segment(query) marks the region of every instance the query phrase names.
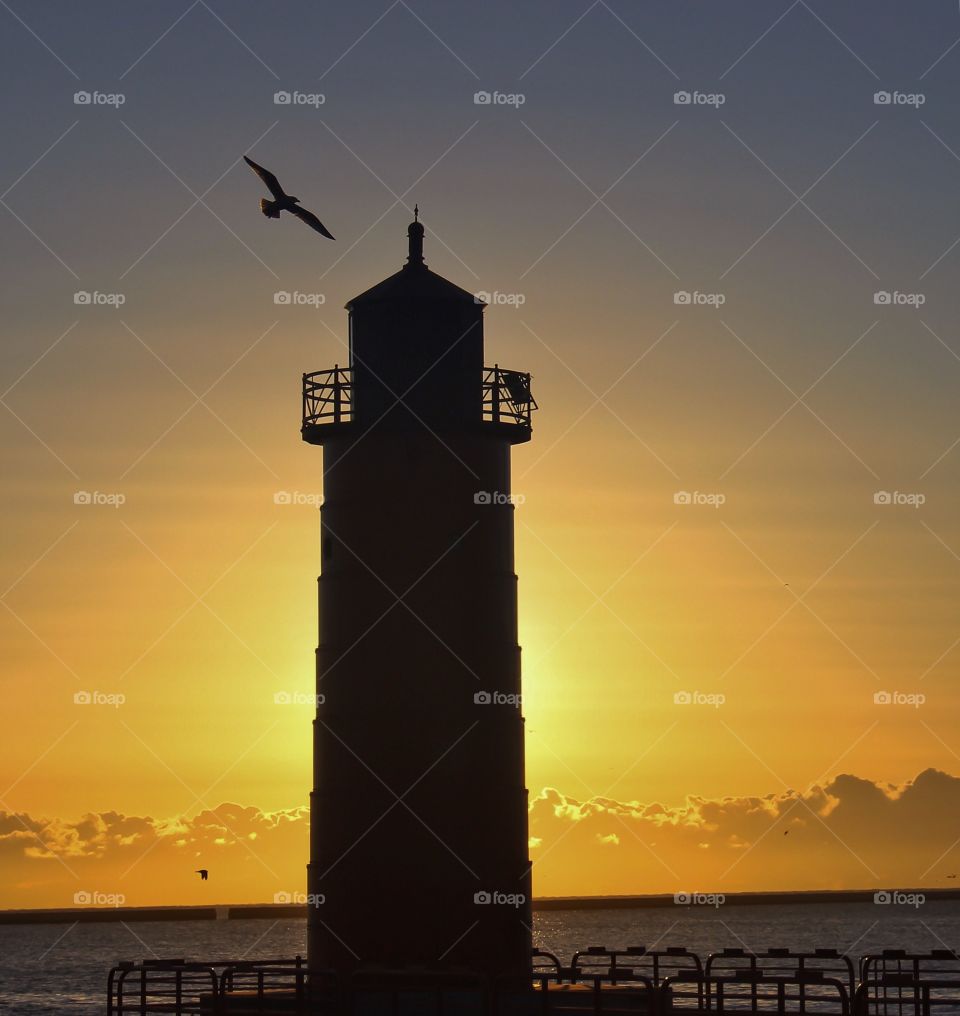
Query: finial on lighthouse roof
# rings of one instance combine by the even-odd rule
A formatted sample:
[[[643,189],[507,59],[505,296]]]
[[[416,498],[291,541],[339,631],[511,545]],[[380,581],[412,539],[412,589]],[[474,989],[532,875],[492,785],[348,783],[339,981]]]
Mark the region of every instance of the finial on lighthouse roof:
[[[424,265],[423,248],[424,227],[419,221],[419,207],[415,204],[414,213],[414,221],[408,226],[408,257],[406,267],[413,267]]]

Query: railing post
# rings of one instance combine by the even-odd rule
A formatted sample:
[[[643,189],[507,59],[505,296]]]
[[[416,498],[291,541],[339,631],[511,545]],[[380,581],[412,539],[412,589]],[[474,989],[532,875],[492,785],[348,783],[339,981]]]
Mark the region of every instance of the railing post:
[[[498,364],[494,365],[492,392],[492,419],[494,423],[499,423],[500,417],[500,392],[501,378]]]
[[[334,377],[334,423],[341,423],[341,418],[340,380],[339,373],[339,365],[335,364],[333,373]]]
[[[668,1016],[673,1010],[673,989],[672,984],[668,983],[669,975],[664,978],[664,982],[655,989],[656,1006],[655,1011],[661,1016]]]

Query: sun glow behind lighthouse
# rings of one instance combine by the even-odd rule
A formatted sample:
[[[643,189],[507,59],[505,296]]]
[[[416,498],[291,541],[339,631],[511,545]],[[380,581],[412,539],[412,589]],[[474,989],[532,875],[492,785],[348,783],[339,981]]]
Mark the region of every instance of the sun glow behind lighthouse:
[[[242,3],[216,11],[259,60],[200,4],[179,20],[158,5],[117,13],[102,4],[10,6],[82,80],[80,84],[10,13],[0,44],[10,76],[7,143],[2,434],[12,479],[0,507],[6,565],[3,592],[4,814],[21,816],[49,851],[10,817],[8,905],[61,905],[84,886],[122,881],[131,900],[199,902],[183,851],[217,853],[220,900],[263,900],[301,885],[311,706],[317,558],[318,452],[295,440],[301,372],[349,361],[343,299],[396,268],[414,194],[428,206],[430,267],[471,290],[501,294],[487,311],[487,361],[534,372],[538,439],[513,453],[520,615],[539,892],[669,890],[677,880],[608,810],[581,817],[590,799],[653,808],[646,818],[620,817],[687,882],[777,888],[819,884],[791,837],[765,836],[769,800],[848,774],[826,819],[868,866],[860,865],[815,818],[805,817],[831,878],[845,885],[939,877],[955,835],[940,816],[955,814],[950,779],[934,775],[902,789],[928,767],[957,773],[957,514],[955,159],[950,112],[960,79],[955,8],[945,3],[916,11],[863,1],[793,7],[777,24],[765,1],[616,11],[659,60],[601,4],[588,11],[494,3],[483,16],[427,0],[415,10],[467,67],[400,4],[374,26],[362,8],[294,4],[286,32],[266,8]],[[288,217],[270,222],[256,211],[257,181],[239,159],[248,150],[279,171],[340,238],[335,246]],[[873,93],[924,75],[925,107],[876,106]],[[328,93],[323,107],[276,106],[274,92],[298,87]],[[74,90],[124,90],[123,108],[73,105]],[[723,108],[675,105],[675,91],[726,91]],[[924,290],[923,307],[874,303],[875,292]],[[476,90],[526,93],[524,106],[474,104]],[[923,707],[874,703],[876,692],[924,693]],[[74,704],[76,692],[126,695],[121,707]],[[879,491],[925,494],[923,506],[873,501]],[[82,491],[125,495],[122,507],[73,501]],[[73,302],[82,292],[123,293],[124,305]],[[724,305],[675,302],[682,292],[724,293]],[[707,800],[710,822],[683,813],[687,794]],[[208,818],[225,800],[241,819],[218,825]],[[693,693],[726,696],[722,707],[698,706]],[[676,503],[679,491],[727,499]]]

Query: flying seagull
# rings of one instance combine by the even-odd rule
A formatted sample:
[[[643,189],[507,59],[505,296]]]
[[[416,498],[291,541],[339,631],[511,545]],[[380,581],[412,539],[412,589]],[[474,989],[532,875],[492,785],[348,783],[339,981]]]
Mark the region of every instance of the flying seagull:
[[[195,873],[199,874],[202,882],[208,880],[208,869],[200,869],[195,871]]]
[[[311,212],[299,205],[299,199],[286,194],[275,175],[244,155],[244,160],[260,178],[270,191],[274,200],[260,199],[260,208],[264,216],[279,219],[281,211],[285,210],[291,213],[315,230],[331,240],[335,239],[318,218]]]

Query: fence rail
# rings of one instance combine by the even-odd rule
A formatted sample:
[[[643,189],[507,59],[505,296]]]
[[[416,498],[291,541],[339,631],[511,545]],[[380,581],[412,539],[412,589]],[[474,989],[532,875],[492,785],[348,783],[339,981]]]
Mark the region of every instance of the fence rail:
[[[639,945],[622,949],[591,946],[575,952],[567,965],[552,953],[534,949],[526,985],[462,973],[418,970],[369,970],[341,979],[332,972],[309,972],[302,957],[244,961],[191,962],[180,958],[120,964],[109,971],[107,1015],[169,1013],[178,1016],[222,1016],[229,1013],[305,1013],[347,1016],[354,1012],[415,1013],[419,1016],[485,1016],[633,1012],[664,1016],[672,1012],[748,1013],[789,1016],[960,1016],[960,955],[948,949],[916,954],[897,949],[862,957],[858,964],[832,948],[807,951],[726,949],[702,959],[686,948],[649,949]]]
[[[917,953],[904,950],[889,950],[864,956],[860,962],[860,983],[857,990],[857,1016],[936,1016],[947,1013],[960,1013],[960,955],[951,949],[938,949],[925,953]]]
[[[349,422],[352,418],[352,397],[353,393],[352,370],[335,365],[333,369],[304,374],[302,380],[302,414],[303,426]]]
[[[766,1013],[782,1016],[789,1014],[814,1014],[818,1016],[851,1016],[851,999],[844,981],[815,970],[795,971],[791,974],[772,974],[748,967],[739,970],[706,974],[699,977],[691,972],[668,977],[661,987],[664,996],[662,1002],[664,1012],[673,1009],[672,996],[680,985],[702,982],[705,986],[706,1004],[702,1011]]]
[[[305,433],[315,427],[352,422],[355,418],[353,369],[336,365],[331,369],[302,374],[302,428]],[[481,420],[488,423],[512,425],[530,430],[532,413],[537,407],[531,392],[531,374],[503,369],[496,365],[484,368],[478,381],[481,406]]]
[[[501,369],[497,363],[493,366],[484,368],[482,383],[482,419],[489,422],[510,424],[530,429],[532,412],[538,407],[531,393],[531,374]]]

